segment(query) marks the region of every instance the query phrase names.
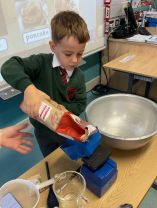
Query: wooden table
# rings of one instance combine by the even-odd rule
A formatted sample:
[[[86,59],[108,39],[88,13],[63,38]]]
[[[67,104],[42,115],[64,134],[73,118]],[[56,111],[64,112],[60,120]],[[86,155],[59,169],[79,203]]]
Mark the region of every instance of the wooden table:
[[[89,203],[87,204],[87,208],[118,208],[119,205],[125,203],[131,203],[133,206],[135,208],[139,205],[145,195],[155,179],[157,175],[157,136],[155,136],[150,143],[142,148],[136,150],[128,151],[117,150],[113,149],[111,157],[117,162],[118,170],[118,175],[117,179],[110,189],[100,198],[94,195],[93,193],[86,189],[86,195],[89,199]],[[46,158],[40,162],[21,176],[20,178],[28,178],[33,175],[40,174],[43,180],[43,181],[47,179],[46,174],[45,165],[45,161],[48,161],[50,167],[51,175],[52,176],[57,173],[67,170],[76,170],[80,165],[82,161],[71,161],[64,153],[59,147],[57,150],[52,153]],[[43,192],[42,191],[41,195],[39,207],[46,207],[47,194],[48,194],[47,190]]]
[[[153,80],[153,78],[157,78],[157,60],[156,56],[152,56],[152,54],[147,53],[143,53],[141,50],[141,53],[132,53],[134,52],[124,54],[117,58],[103,65],[104,68],[107,68],[112,69],[118,71],[129,73],[128,92],[128,93],[132,93],[132,90],[133,82],[135,78],[145,80],[147,83],[146,87],[145,96],[148,97],[149,90],[150,86],[150,84]]]
[[[109,38],[108,49],[104,55],[102,61],[104,64],[127,53],[133,53],[140,54],[140,53],[151,56],[151,58],[157,56],[157,44],[154,44],[142,42],[129,41],[126,39],[119,39]],[[129,79],[128,73],[113,70],[109,69],[111,70],[106,70],[109,82],[109,87],[120,90],[121,91],[127,92]],[[145,91],[145,86],[146,82],[142,81],[137,81],[133,87],[133,93],[144,96]],[[157,95],[156,91],[157,87],[157,79],[154,79],[153,83],[151,84],[151,88],[149,92],[149,98],[150,98],[157,101]],[[101,77],[101,83],[103,84],[107,84],[105,73],[103,71],[105,70],[102,70]],[[157,27],[149,28],[151,27],[147,28],[152,34],[157,35]]]

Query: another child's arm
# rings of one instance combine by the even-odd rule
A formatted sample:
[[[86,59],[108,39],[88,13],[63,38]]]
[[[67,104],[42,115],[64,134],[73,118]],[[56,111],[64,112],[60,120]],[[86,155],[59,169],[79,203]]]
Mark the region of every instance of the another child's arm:
[[[28,124],[26,123],[22,124],[19,124],[12,126],[6,128],[0,129],[0,146],[7,148],[12,149],[23,154],[25,154],[29,153],[32,149],[33,143],[30,141],[26,139],[26,137],[30,137],[34,136],[32,134],[28,132],[24,132],[24,131],[28,126]]]

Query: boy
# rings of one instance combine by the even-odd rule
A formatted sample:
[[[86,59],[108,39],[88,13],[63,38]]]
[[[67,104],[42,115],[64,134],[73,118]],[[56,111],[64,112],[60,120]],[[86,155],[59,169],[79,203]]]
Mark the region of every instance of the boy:
[[[86,99],[85,82],[83,74],[77,67],[81,60],[85,48],[86,42],[90,39],[86,23],[84,21],[77,13],[70,11],[63,11],[54,16],[54,17],[51,21],[52,39],[49,43],[50,48],[54,54],[43,54],[33,55],[27,58],[13,57],[2,66],[2,75],[7,82],[15,88],[22,91],[24,94],[23,104],[25,111],[31,117],[30,120],[34,127],[35,134],[44,157],[46,156],[62,144],[66,140],[32,118],[38,117],[38,111],[40,104],[44,99],[48,100],[52,99],[57,102],[65,106],[68,110],[77,115],[79,115],[84,109],[86,105]]]

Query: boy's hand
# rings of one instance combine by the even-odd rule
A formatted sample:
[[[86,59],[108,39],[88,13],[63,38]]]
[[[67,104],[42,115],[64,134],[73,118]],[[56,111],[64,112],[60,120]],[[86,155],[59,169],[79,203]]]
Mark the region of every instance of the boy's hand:
[[[20,106],[20,107],[22,110],[23,111],[29,115],[30,117],[35,118],[38,116],[39,108],[41,104],[42,101],[46,100],[50,101],[51,99],[48,95],[43,92],[39,90],[33,85],[29,85],[25,90],[24,93],[24,99]]]

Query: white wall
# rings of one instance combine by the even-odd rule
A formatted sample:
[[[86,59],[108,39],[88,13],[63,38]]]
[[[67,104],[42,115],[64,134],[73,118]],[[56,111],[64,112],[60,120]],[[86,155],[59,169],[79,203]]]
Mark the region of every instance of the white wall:
[[[110,18],[112,18],[124,15],[124,8],[127,4],[128,0],[111,0],[111,7],[110,14]]]

